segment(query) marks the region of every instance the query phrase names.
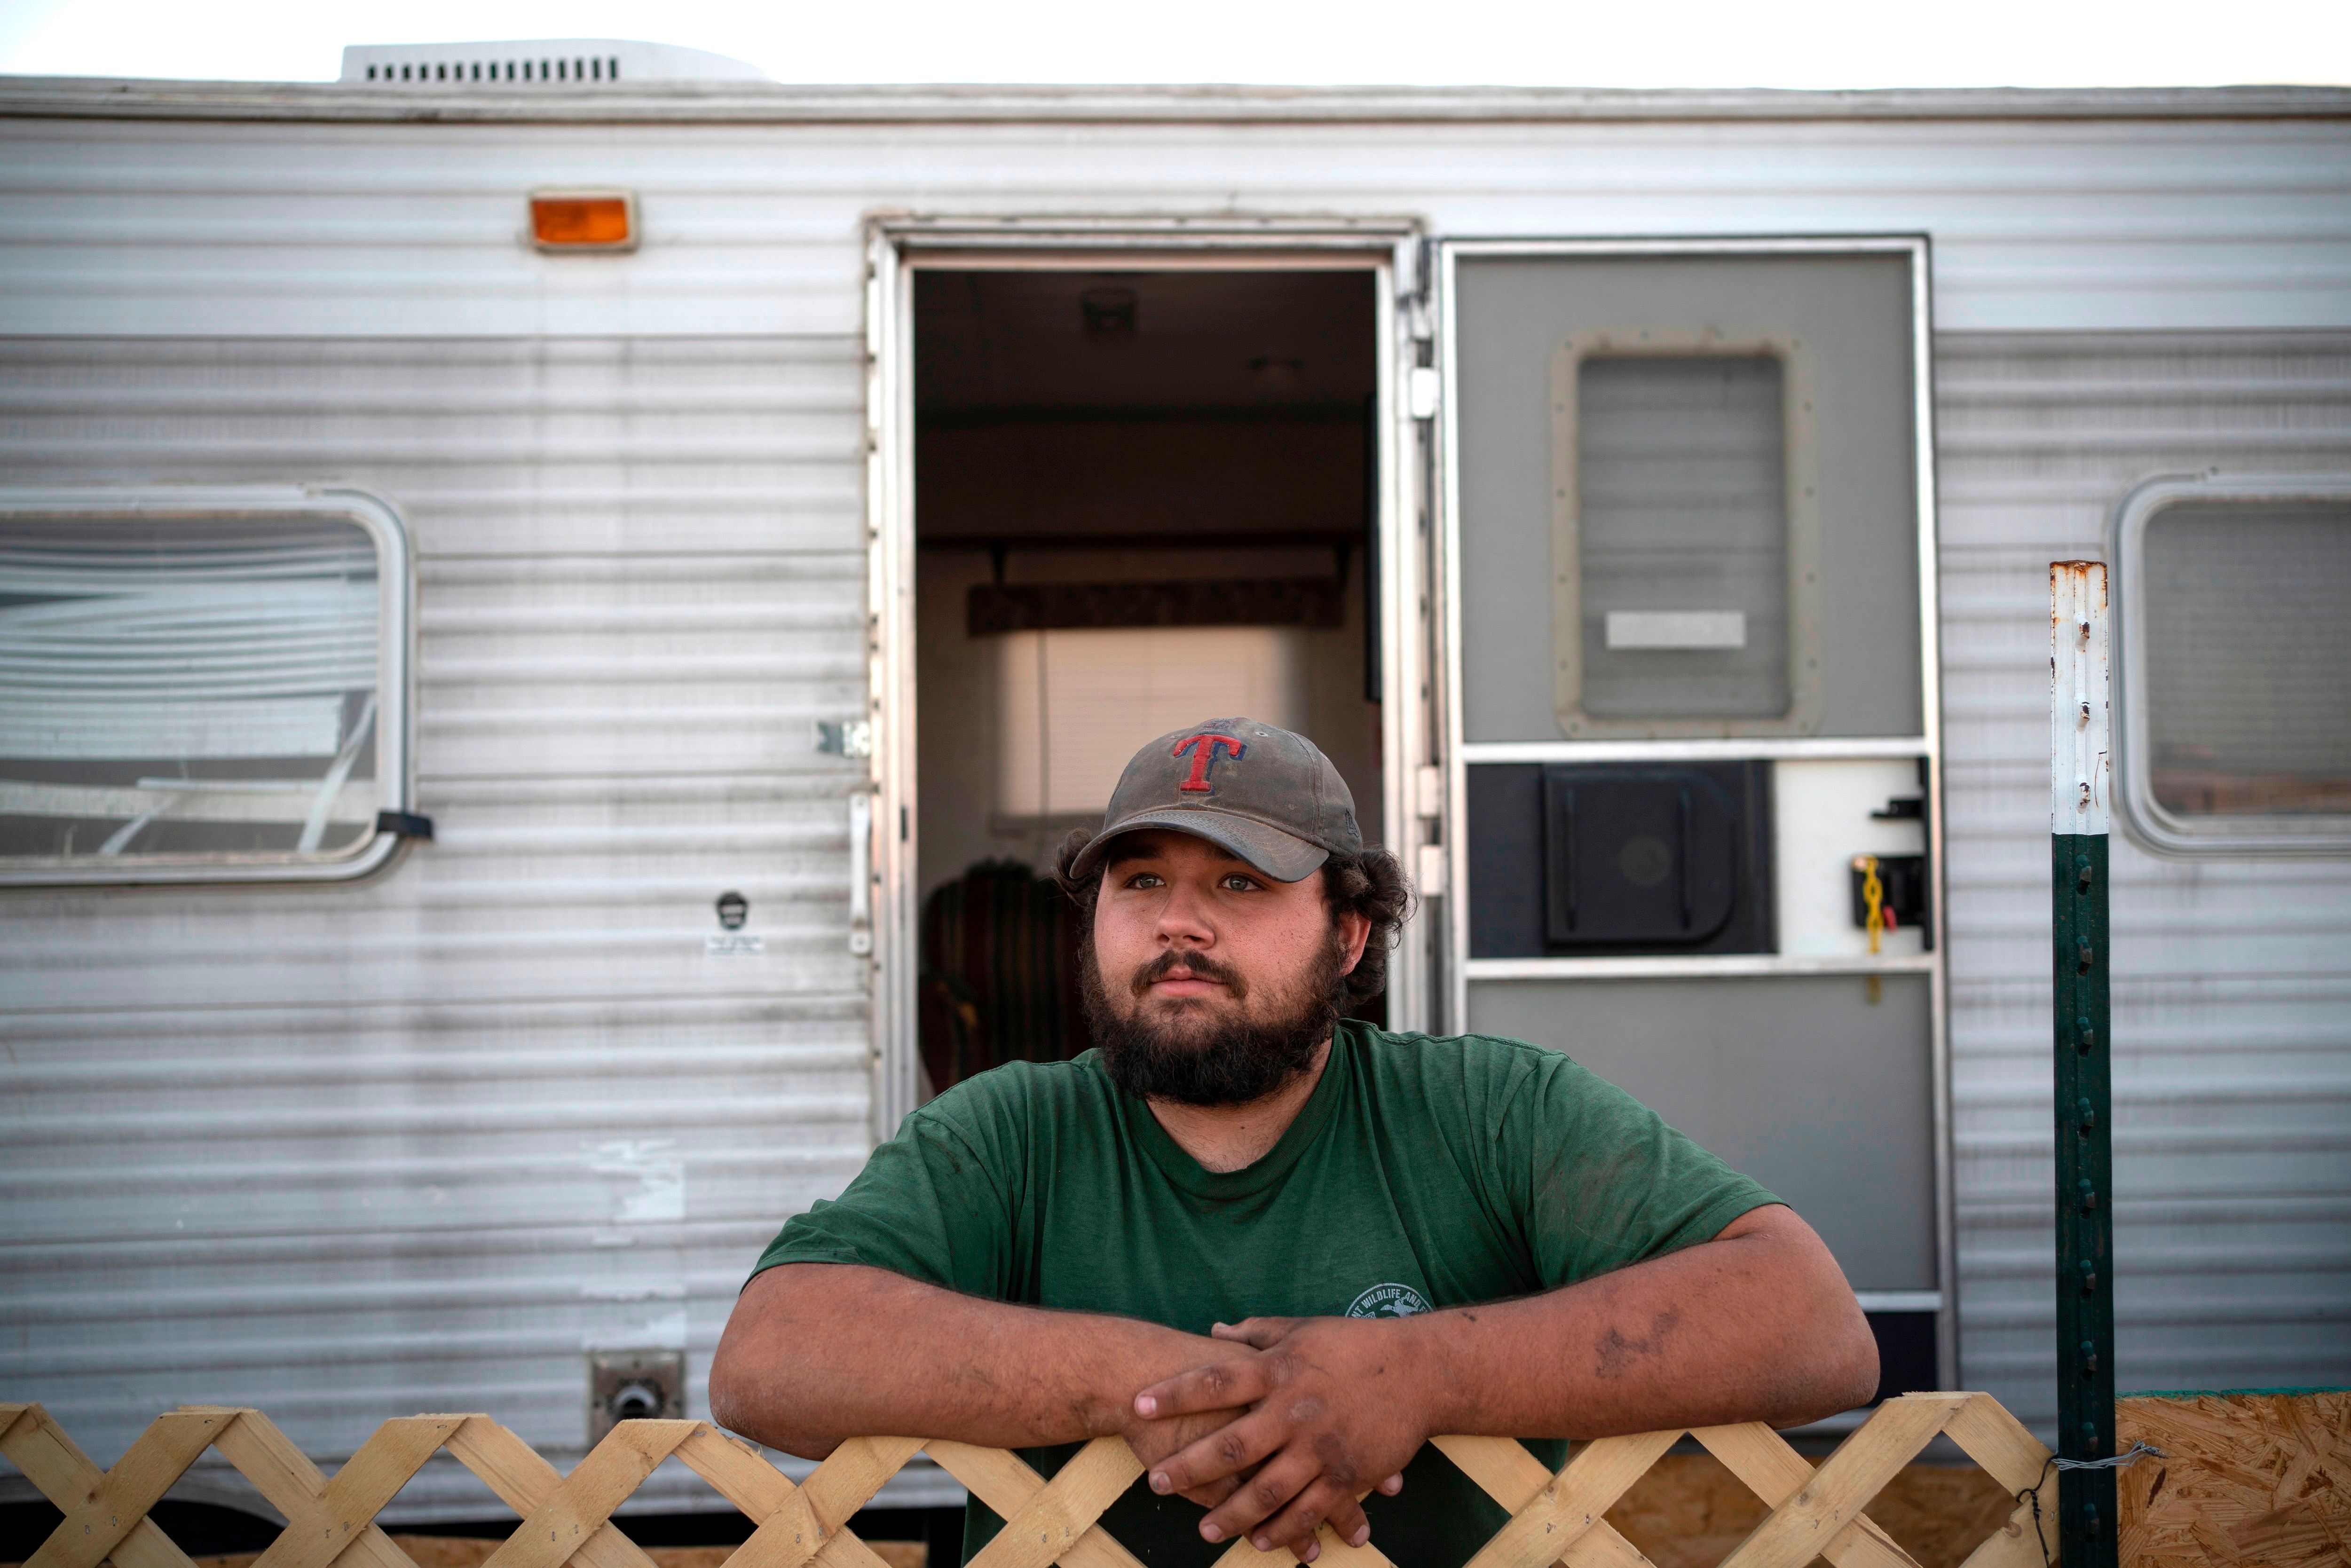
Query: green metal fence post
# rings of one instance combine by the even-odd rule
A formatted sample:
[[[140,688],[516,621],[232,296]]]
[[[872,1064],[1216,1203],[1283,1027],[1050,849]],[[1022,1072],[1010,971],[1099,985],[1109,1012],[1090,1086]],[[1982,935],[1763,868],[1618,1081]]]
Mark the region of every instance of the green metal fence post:
[[[2100,1459],[2115,1454],[2115,1420],[2107,826],[2112,769],[2107,567],[2098,562],[2056,562],[2051,566],[2052,787],[2057,1348],[2060,1458]],[[2067,1568],[2112,1568],[2116,1563],[2116,1471],[2100,1469],[2060,1471],[2058,1511],[2062,1559]]]

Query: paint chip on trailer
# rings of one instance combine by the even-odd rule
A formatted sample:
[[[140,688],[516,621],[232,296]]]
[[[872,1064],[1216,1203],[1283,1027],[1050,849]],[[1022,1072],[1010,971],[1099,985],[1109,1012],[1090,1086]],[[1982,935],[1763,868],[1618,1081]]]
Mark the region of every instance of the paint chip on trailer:
[[[645,1281],[627,1284],[601,1284],[590,1282],[580,1286],[580,1295],[582,1300],[594,1301],[632,1302],[648,1301],[684,1301],[687,1288],[680,1281]]]
[[[582,1336],[580,1347],[585,1351],[640,1349],[684,1349],[687,1343],[687,1314],[684,1307],[612,1333]]]
[[[674,1152],[674,1140],[617,1141],[597,1146],[589,1162],[589,1168],[597,1175],[632,1178],[636,1185],[621,1192],[612,1221],[616,1225],[678,1222],[684,1218],[684,1176],[683,1157]]]

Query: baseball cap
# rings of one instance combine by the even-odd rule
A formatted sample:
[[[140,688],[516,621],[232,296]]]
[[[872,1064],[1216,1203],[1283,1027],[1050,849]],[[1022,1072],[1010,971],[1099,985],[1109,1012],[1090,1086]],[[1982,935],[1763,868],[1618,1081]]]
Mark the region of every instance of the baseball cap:
[[[1105,812],[1102,828],[1072,862],[1070,874],[1080,882],[1094,878],[1113,840],[1133,831],[1164,829],[1190,833],[1217,845],[1279,882],[1297,882],[1319,869],[1332,852],[1359,852],[1363,845],[1350,789],[1328,758],[1304,736],[1245,717],[1209,719],[1164,735],[1142,747],[1127,764]]]

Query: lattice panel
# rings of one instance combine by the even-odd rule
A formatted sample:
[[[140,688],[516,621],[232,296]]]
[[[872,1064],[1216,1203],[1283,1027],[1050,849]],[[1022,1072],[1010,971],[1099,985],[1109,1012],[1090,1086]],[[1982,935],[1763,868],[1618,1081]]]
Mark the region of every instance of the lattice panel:
[[[485,1414],[426,1415],[388,1421],[329,1479],[258,1410],[222,1406],[187,1406],[161,1416],[110,1470],[100,1470],[38,1405],[0,1405],[0,1449],[66,1516],[25,1568],[193,1568],[147,1513],[208,1448],[218,1452],[290,1521],[255,1568],[416,1568],[373,1521],[435,1453],[445,1450],[485,1482],[522,1521],[485,1568],[653,1568],[611,1516],[661,1464],[674,1457],[741,1511],[755,1527],[726,1568],[884,1568],[846,1524],[901,1467],[924,1451],[1008,1522],[970,1568],[1144,1568],[1097,1521],[1144,1469],[1121,1438],[1090,1442],[1049,1482],[1012,1452],[941,1440],[870,1437],[847,1442],[796,1484],[754,1447],[698,1420],[623,1421],[564,1477],[517,1436]],[[2039,1485],[2050,1452],[1988,1395],[1937,1392],[1886,1401],[1815,1470],[1772,1429],[1756,1423],[1689,1431],[1772,1511],[1725,1562],[1722,1568],[1799,1568],[1819,1556],[1839,1568],[1917,1568],[1914,1559],[1861,1511],[1936,1435],[1947,1436],[2012,1495]],[[1435,1445],[1511,1514],[1468,1568],[1645,1568],[1647,1560],[1602,1517],[1685,1433],[1677,1429],[1580,1442],[1555,1474],[1511,1438],[1442,1436]],[[2026,1503],[1968,1558],[1967,1568],[2046,1568],[2047,1555]],[[1373,1545],[1352,1548],[1323,1526],[1318,1568],[1398,1568]],[[1222,1555],[1217,1568],[1282,1568],[1290,1553],[1260,1554],[1242,1538]]]

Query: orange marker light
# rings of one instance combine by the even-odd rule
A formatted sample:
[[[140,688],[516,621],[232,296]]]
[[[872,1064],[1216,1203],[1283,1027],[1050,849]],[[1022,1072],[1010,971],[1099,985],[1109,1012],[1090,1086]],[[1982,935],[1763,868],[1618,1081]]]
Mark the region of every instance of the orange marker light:
[[[541,251],[628,251],[637,247],[634,194],[622,191],[548,191],[533,193],[530,198],[533,241]]]

